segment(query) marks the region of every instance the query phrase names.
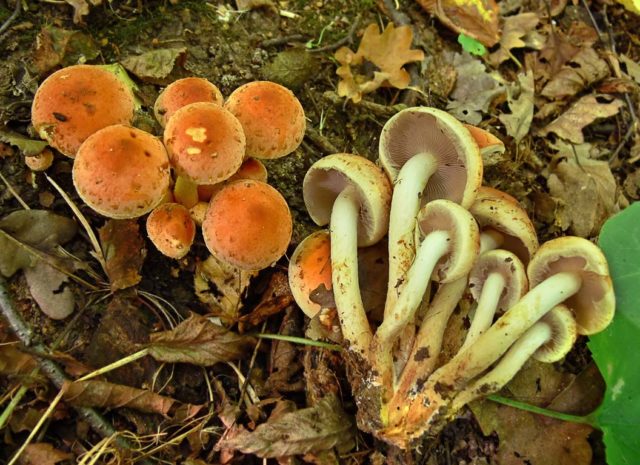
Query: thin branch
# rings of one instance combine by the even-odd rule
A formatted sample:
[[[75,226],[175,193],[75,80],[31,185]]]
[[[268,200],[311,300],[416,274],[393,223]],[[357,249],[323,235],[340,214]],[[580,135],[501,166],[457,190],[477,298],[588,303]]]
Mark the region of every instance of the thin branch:
[[[16,4],[12,13],[5,21],[1,26],[0,24],[0,34],[1,34],[6,31],[13,22],[19,15],[21,10],[21,1],[23,0],[15,0]],[[5,36],[0,36],[0,42],[4,37]]]
[[[308,50],[308,52],[313,53],[317,53],[331,51],[338,49],[339,47],[353,43],[353,39],[359,25],[361,17],[357,16],[354,21],[349,30],[347,35],[339,40],[331,44],[321,47],[313,49]]]

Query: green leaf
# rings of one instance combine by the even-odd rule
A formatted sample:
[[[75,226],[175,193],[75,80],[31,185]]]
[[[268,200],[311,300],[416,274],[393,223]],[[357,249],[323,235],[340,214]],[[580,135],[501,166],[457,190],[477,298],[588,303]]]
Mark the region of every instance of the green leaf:
[[[604,223],[598,243],[607,257],[615,291],[617,304],[616,315],[610,326],[604,331],[591,337],[589,346],[607,384],[604,401],[595,414],[597,423],[603,431],[608,465],[640,464],[640,380],[640,371],[638,367],[637,350],[640,334],[640,202],[637,202]]]
[[[2,127],[0,127],[0,141],[15,146],[26,156],[32,156],[41,153],[47,146],[47,142],[39,140],[33,140]]]
[[[480,56],[484,55],[487,51],[484,45],[478,41],[462,33],[458,37],[458,43],[462,46],[463,50],[473,55]]]

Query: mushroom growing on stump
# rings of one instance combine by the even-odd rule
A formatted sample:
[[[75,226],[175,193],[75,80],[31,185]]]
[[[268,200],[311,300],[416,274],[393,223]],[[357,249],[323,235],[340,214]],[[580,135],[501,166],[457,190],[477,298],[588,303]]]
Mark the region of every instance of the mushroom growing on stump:
[[[555,306],[563,303],[574,313],[579,334],[589,335],[604,329],[612,319],[615,309],[615,298],[605,257],[597,246],[585,239],[571,236],[554,239],[542,245],[530,262],[527,271],[531,290],[503,315],[472,344],[457,354],[454,358],[431,375],[414,401],[407,405],[402,423],[396,426],[395,431],[402,442],[418,437],[432,427],[436,428],[442,419],[442,414],[451,398],[472,379],[476,377],[502,356],[515,341]]]
[[[245,153],[245,137],[239,121],[230,113],[220,106],[213,103],[191,103],[177,110],[169,121],[164,131],[164,141],[172,165],[177,175],[176,188],[179,188],[177,198],[187,199],[187,207],[191,209],[197,202],[197,185],[215,184],[230,178],[241,166]]]
[[[146,223],[147,234],[150,240],[162,254],[171,258],[178,259],[183,258],[189,251],[195,236],[195,224],[190,215],[189,210],[182,205],[177,203],[164,203],[154,209],[148,217]]]
[[[252,271],[260,270],[273,264],[285,253],[292,235],[292,218],[286,201],[277,190],[265,183],[252,180],[240,180],[227,185],[212,198],[202,224],[202,230],[206,246],[216,258],[243,270]]]
[[[191,103],[204,102],[212,103],[222,106],[224,102],[223,96],[218,87],[213,84],[204,78],[194,77],[189,77],[177,80],[168,85],[159,95],[154,105],[154,114],[158,122],[164,128],[169,120],[177,110]]]
[[[134,96],[130,89],[112,73],[98,66],[84,65],[76,65],[61,69],[52,74],[40,84],[34,97],[31,114],[32,124],[41,137],[66,156],[73,158],[81,145],[90,135],[108,126],[119,124],[130,124],[134,115]]]
[[[290,90],[276,83],[267,81],[254,81],[239,87],[229,96],[224,107],[237,117],[243,127],[247,143],[247,155],[258,158],[268,159],[279,158],[293,152],[301,143],[305,133],[306,125],[304,111],[299,101]]]
[[[448,199],[467,208],[472,204],[482,180],[482,161],[477,144],[466,128],[455,118],[443,111],[426,107],[404,109],[389,119],[382,130],[379,145],[380,162],[395,186],[391,208],[389,230],[389,278],[385,313],[391,312],[402,289],[405,274],[413,260],[415,219],[421,205],[435,199]]]
[[[344,338],[349,344],[350,349],[356,351],[363,357],[367,358],[372,335],[366,316],[359,288],[358,267],[358,246],[367,246],[376,243],[385,235],[388,225],[388,216],[391,193],[390,183],[380,168],[366,158],[349,154],[342,153],[330,155],[319,160],[308,170],[303,183],[303,195],[306,207],[313,221],[320,226],[329,224],[331,233],[331,261],[334,296]]]
[[[431,279],[441,283],[453,282],[467,275],[473,266],[479,250],[479,234],[477,224],[469,212],[461,206],[449,200],[440,199],[429,202],[418,212],[417,221],[422,239],[415,254],[415,260],[406,274],[405,285],[394,306],[386,311],[382,324],[378,327],[373,342],[373,354],[374,366],[380,374],[384,386],[389,389],[393,387],[396,381],[393,372],[392,347],[396,340],[405,327],[410,323],[424,296],[428,284]]]
[[[170,179],[170,169],[167,153],[161,142],[152,135],[138,129],[121,125],[113,125],[100,130],[93,134],[81,145],[72,168],[73,182],[79,195],[86,204],[97,212],[109,218],[122,219],[139,217],[149,212],[161,202],[169,189]]]

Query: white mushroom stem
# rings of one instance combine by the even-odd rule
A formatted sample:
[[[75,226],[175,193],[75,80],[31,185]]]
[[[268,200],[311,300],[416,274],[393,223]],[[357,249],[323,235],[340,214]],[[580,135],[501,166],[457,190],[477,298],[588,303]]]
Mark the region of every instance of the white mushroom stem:
[[[410,158],[401,168],[394,183],[394,189],[391,206],[388,237],[389,257],[389,269],[387,293],[385,308],[385,319],[394,306],[404,286],[406,273],[414,259],[414,232],[417,214],[420,208],[422,194],[430,178],[435,172],[437,168],[437,162],[434,156],[428,153],[419,153]]]
[[[433,272],[438,262],[449,250],[451,241],[450,234],[446,231],[438,230],[431,232],[425,237],[417,250],[414,261],[407,272],[405,286],[398,298],[396,304],[386,312],[382,323],[378,328],[374,340],[374,365],[382,376],[383,381],[393,382],[393,365],[392,348],[397,337],[412,319],[421,302]]]
[[[477,340],[479,336],[487,330],[491,325],[499,303],[502,294],[505,288],[506,281],[503,275],[498,272],[493,272],[488,274],[483,286],[474,315],[471,322],[471,325],[460,351],[465,349]]]
[[[501,247],[504,241],[504,237],[503,234],[493,229],[489,228],[490,229],[483,230],[480,235],[480,255],[484,253]]]
[[[340,193],[334,202],[331,214],[330,227],[332,279],[334,297],[344,338],[349,342],[350,348],[367,357],[372,337],[372,333],[365,312],[359,285],[357,248],[358,242],[358,225],[360,209],[360,204],[357,192],[353,187],[349,186]]]
[[[478,398],[498,391],[512,379],[527,361],[538,349],[551,340],[552,332],[550,325],[543,321],[539,321],[522,335],[509,349],[495,366],[486,374],[468,386],[457,395],[452,402],[450,409],[453,413],[468,403]]]
[[[429,397],[429,392],[435,389],[436,384],[456,390],[484,371],[507,351],[509,347],[550,310],[578,292],[582,284],[582,279],[579,273],[571,272],[560,272],[547,278],[523,296],[517,304],[512,307],[503,315],[472,344],[460,352],[449,362],[434,372],[425,387],[423,394]]]

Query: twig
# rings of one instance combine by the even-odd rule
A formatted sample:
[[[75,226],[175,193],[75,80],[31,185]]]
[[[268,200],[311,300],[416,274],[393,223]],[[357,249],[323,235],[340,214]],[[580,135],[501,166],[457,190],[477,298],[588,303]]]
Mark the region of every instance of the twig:
[[[4,176],[0,171],[0,178],[3,182],[8,190],[20,204],[24,210],[30,210],[30,208],[13,187]]]
[[[1,34],[6,31],[9,27],[18,16],[20,14],[21,8],[21,1],[23,0],[15,0],[16,4],[12,13],[5,21],[1,26],[0,24],[0,34]],[[0,42],[4,37],[5,36],[0,36]]]
[[[339,151],[326,137],[322,135],[314,128],[310,126],[307,126],[305,132],[305,137],[309,139],[312,143],[322,150],[325,154],[329,154],[338,153]]]
[[[349,30],[347,35],[339,40],[331,44],[321,47],[313,49],[308,50],[308,52],[313,53],[317,53],[331,51],[335,50],[342,46],[353,43],[353,39],[359,25],[361,18],[359,14],[355,19]]]
[[[270,39],[265,40],[260,42],[259,46],[263,48],[268,47],[277,46],[287,44],[291,42],[303,42],[307,40],[309,36],[302,34],[294,34],[286,36]]]
[[[362,108],[380,117],[388,118],[407,107],[403,104],[398,104],[390,106],[386,105],[382,105],[364,99],[357,103],[357,107]],[[324,91],[323,97],[336,105],[343,105],[345,100],[333,91]]]
[[[45,346],[34,339],[33,333],[22,318],[9,295],[6,280],[0,276],[0,311],[20,341],[36,355],[36,359],[42,371],[59,390],[69,379],[61,368],[54,362],[46,358],[48,351]],[[123,449],[135,450],[127,440],[120,436],[111,424],[105,420],[102,415],[92,408],[74,406],[77,413],[102,437],[110,437],[117,434],[116,444]],[[150,465],[149,461],[143,462]]]

